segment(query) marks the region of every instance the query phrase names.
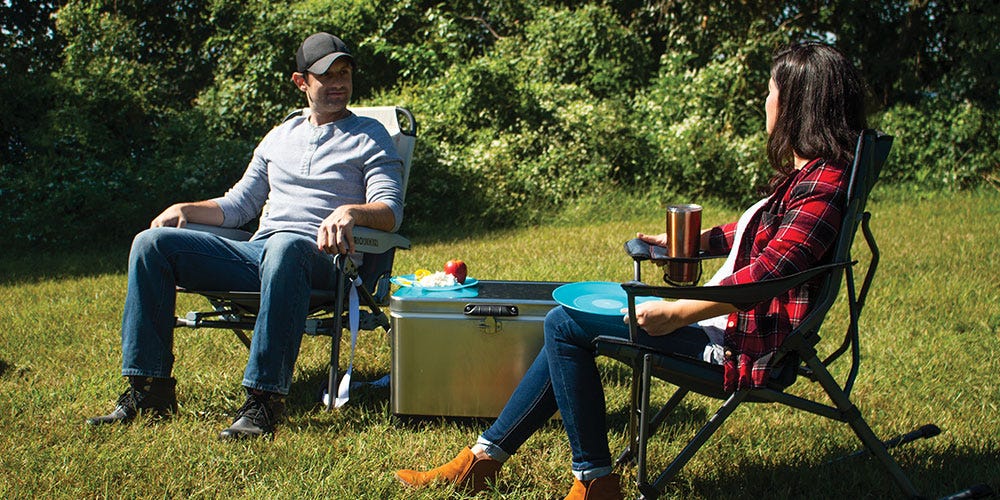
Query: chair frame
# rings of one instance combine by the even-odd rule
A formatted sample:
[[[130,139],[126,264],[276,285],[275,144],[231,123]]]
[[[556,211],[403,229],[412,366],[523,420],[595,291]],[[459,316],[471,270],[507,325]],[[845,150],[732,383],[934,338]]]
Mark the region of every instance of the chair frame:
[[[341,337],[348,319],[346,313],[348,284],[360,278],[363,285],[357,287],[359,302],[362,308],[359,312],[359,330],[374,330],[379,327],[389,331],[391,323],[383,310],[388,304],[392,267],[395,249],[410,249],[410,242],[402,235],[357,225],[353,230],[355,249],[363,256],[360,266],[346,255],[334,255],[334,263],[338,274],[336,291],[312,290],[304,333],[311,336],[330,336],[331,340],[328,375],[326,389],[329,395],[326,402],[327,411],[333,409],[337,384],[340,377],[339,363]],[[185,316],[176,318],[175,327],[230,329],[245,347],[250,348],[251,340],[247,333],[253,330],[259,308],[260,292],[189,290],[178,288],[178,292],[202,295],[208,300],[214,310],[188,312]],[[350,107],[355,114],[380,120],[394,139],[404,164],[403,181],[404,194],[408,180],[417,125],[412,113],[406,107]],[[215,233],[223,237],[244,241],[252,235],[246,231],[188,223],[187,228]]]
[[[868,195],[889,152],[893,138],[873,130],[865,130],[860,135],[850,175],[846,209],[832,262],[779,279],[737,286],[709,286],[655,287],[641,283],[639,261],[650,257],[635,255],[635,281],[623,284],[628,300],[630,339],[602,336],[594,340],[597,351],[627,364],[632,368],[631,405],[628,428],[628,445],[618,458],[616,466],[633,460],[637,467],[637,482],[642,498],[656,498],[737,407],[744,402],[779,403],[849,425],[865,447],[891,475],[904,494],[912,498],[920,495],[888,451],[889,446],[877,437],[850,398],[860,361],[859,318],[879,261],[879,251],[870,228],[870,214],[864,210]],[[652,296],[674,299],[692,299],[731,303],[756,303],[813,280],[819,280],[819,297],[807,316],[788,336],[771,362],[775,373],[784,373],[784,377],[773,377],[767,387],[726,392],[722,390],[723,370],[721,366],[657,351],[639,343],[635,309],[636,297]],[[648,478],[647,443],[665,418],[691,391],[725,401],[664,470],[651,483]],[[825,316],[836,299],[845,275],[850,321],[843,342],[833,353],[821,361],[816,346],[820,340],[818,333]],[[849,253],[859,225],[872,256],[859,291],[855,287],[854,264]],[[830,402],[820,402],[787,393],[783,390],[794,382],[795,376],[801,376],[819,383]],[[679,387],[660,410],[651,416],[649,396],[654,376]],[[849,350],[852,365],[842,386],[826,368]]]

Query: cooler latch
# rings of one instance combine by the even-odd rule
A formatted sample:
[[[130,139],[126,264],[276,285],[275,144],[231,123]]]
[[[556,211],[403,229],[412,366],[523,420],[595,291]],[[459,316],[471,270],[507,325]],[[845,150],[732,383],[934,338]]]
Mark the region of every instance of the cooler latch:
[[[518,306],[514,305],[492,304],[467,304],[464,309],[464,314],[468,316],[512,317],[519,315]]]
[[[464,309],[465,316],[475,316],[482,317],[479,326],[480,330],[484,333],[499,333],[502,329],[502,322],[496,319],[502,317],[516,317],[519,313],[517,305],[501,304],[467,304]]]

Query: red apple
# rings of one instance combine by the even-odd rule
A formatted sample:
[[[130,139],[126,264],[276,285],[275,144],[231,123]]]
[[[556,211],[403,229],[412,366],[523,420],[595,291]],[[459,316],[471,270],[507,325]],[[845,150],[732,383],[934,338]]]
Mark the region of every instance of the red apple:
[[[444,264],[444,272],[453,276],[458,283],[464,284],[467,276],[467,266],[462,260],[456,259],[451,259]]]

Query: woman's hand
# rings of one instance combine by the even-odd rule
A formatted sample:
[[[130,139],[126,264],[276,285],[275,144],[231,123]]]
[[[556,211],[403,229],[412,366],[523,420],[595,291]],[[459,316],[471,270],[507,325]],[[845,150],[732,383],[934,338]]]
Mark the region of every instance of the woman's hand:
[[[668,237],[666,233],[662,233],[657,235],[648,235],[640,232],[635,236],[642,241],[650,244],[663,247],[667,247],[669,242]]]
[[[658,301],[650,301],[636,304],[636,314],[637,326],[644,330],[650,335],[654,336],[665,335],[691,323],[684,315],[684,308],[678,306],[678,302]],[[628,324],[628,315],[626,314],[623,320]]]
[[[680,328],[704,319],[731,313],[737,311],[736,307],[730,304],[715,302],[683,299],[675,301],[650,301],[636,304],[636,317],[637,325],[652,336],[656,336],[668,334]],[[624,317],[624,322],[628,323],[629,319],[627,313]]]

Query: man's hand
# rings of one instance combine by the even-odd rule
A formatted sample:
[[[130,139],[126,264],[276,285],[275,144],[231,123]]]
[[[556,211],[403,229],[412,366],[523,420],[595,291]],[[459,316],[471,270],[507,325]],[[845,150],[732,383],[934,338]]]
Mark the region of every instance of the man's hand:
[[[162,212],[155,218],[151,221],[150,228],[161,227],[184,227],[188,221],[183,209],[185,204],[178,203],[170,206]]]
[[[222,210],[216,202],[209,200],[196,202],[178,203],[170,206],[152,220],[150,227],[183,227],[189,223],[196,223],[217,226],[221,226],[224,220],[224,215]]]
[[[320,225],[317,236],[317,245],[320,250],[329,254],[340,253],[338,254],[354,253],[355,249],[352,231],[355,224],[355,219],[352,206],[347,205],[336,208]]]

